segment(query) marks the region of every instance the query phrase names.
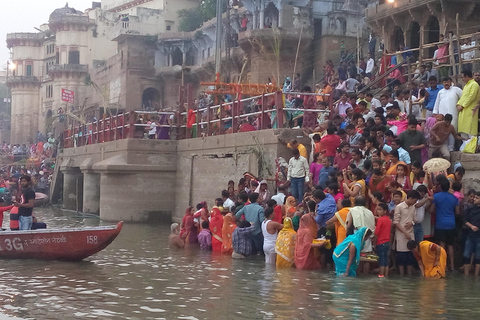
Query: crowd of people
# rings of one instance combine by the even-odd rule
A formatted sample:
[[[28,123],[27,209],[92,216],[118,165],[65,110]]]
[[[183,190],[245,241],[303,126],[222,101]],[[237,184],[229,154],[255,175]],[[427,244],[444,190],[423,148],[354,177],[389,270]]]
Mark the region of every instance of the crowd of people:
[[[466,146],[478,132],[478,109],[480,105],[480,72],[474,80],[471,70],[464,70],[462,74],[465,84],[463,90],[453,85],[451,78],[445,77],[439,86],[435,77],[429,77],[428,87],[417,92],[412,89],[398,90],[392,95],[383,93],[378,101],[371,95],[342,95],[333,112],[324,116],[322,123],[314,121],[311,128],[300,125],[311,139],[311,148],[295,140],[284,143],[293,151],[289,161],[278,158],[275,187],[247,172],[237,185],[232,180],[210,210],[205,201],[187,210],[181,224],[172,224],[171,247],[182,247],[200,244],[201,248],[232,255],[234,259],[260,253],[265,254],[266,263],[303,269],[335,268],[337,274],[354,276],[359,272],[368,274],[374,271],[381,277],[387,276],[391,270],[410,275],[417,269],[426,277],[445,277],[446,271],[455,269],[455,248],[463,252],[464,263],[461,267],[467,275],[471,265],[475,263],[475,275],[480,274],[480,230],[480,194],[473,190],[465,192],[462,182],[465,170],[459,162],[438,170],[424,168],[424,163],[429,159],[441,157],[450,161],[450,152]],[[421,124],[410,110],[411,95],[423,94],[423,100],[418,110],[426,109],[426,121]]]

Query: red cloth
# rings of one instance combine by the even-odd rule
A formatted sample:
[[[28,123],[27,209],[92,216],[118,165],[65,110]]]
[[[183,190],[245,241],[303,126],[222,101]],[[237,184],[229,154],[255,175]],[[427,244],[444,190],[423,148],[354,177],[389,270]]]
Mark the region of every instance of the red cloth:
[[[222,238],[223,218],[222,214],[218,208],[214,207],[211,212],[210,229],[212,233],[212,251],[221,252],[223,240]]]
[[[334,135],[327,135],[321,139],[321,141],[322,145],[325,150],[325,156],[330,157],[334,157],[336,154],[336,150],[339,146],[341,142],[340,137],[336,135],[332,134]]]
[[[3,223],[3,213],[6,211],[10,210],[15,207],[13,206],[8,206],[4,207],[0,207],[0,228],[2,227]],[[18,207],[17,209],[17,214],[18,212]],[[18,220],[17,223],[18,225]]]
[[[369,184],[369,188],[372,194],[376,191],[378,191],[383,194],[383,197],[384,201],[388,203],[390,200],[390,193],[388,190],[388,186],[391,181],[388,177],[384,177],[377,183],[371,179],[370,178]],[[373,209],[377,206],[375,204],[371,203],[370,210],[375,213],[376,212],[371,209]]]
[[[390,242],[391,227],[391,223],[392,223],[390,219],[387,215],[384,215],[377,220],[377,224],[375,230],[375,234],[377,237],[377,245],[380,245],[385,243]]]
[[[10,212],[10,229],[13,230],[18,230],[19,228],[18,211],[18,207],[13,207]],[[2,224],[3,222],[3,214],[2,216]]]
[[[282,206],[280,205],[276,205],[274,208],[274,219],[273,217],[272,221],[275,221],[281,224],[283,220]]]
[[[350,161],[352,158],[351,154],[349,153],[344,159],[341,154],[337,155],[334,160],[334,165],[337,164],[338,166],[337,170],[342,171],[342,170],[347,168],[350,163]]]
[[[252,125],[248,123],[245,123],[241,125],[239,129],[239,132],[247,132],[256,131],[257,129]]]
[[[316,224],[311,215],[309,214],[305,214],[300,218],[300,222],[299,227],[297,234],[297,239],[295,247],[295,265],[297,269],[312,270],[316,269],[320,269],[320,265],[319,260],[315,259],[314,252],[314,248],[312,247],[312,243],[316,235],[313,235],[315,229],[316,234]]]
[[[187,128],[191,129],[196,122],[196,115],[192,109],[190,109],[188,110],[187,123]]]

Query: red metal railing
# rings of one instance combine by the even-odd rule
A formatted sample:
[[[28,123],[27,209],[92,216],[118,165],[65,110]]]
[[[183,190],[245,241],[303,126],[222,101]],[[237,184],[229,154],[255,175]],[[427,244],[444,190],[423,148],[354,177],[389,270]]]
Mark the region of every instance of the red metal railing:
[[[181,88],[180,110],[176,112],[161,112],[133,111],[109,117],[85,124],[78,121],[70,121],[68,127],[64,132],[64,148],[76,147],[131,138],[138,138],[143,139],[151,126],[145,120],[152,115],[163,115],[174,116],[175,122],[168,124],[156,124],[156,127],[168,127],[176,130],[176,139],[192,138],[192,128],[187,128],[187,124],[189,112],[184,111],[185,106],[191,110],[190,117],[194,116],[198,136],[210,136],[226,133],[225,126],[226,122],[231,122],[229,132],[234,133],[238,132],[240,121],[251,116],[257,117],[257,130],[268,129],[270,121],[266,116],[276,111],[276,118],[277,128],[284,128],[285,112],[293,111],[314,112],[333,112],[332,96],[320,94],[291,92],[292,93],[284,93],[280,91],[244,99],[240,99],[214,106],[209,106],[202,108],[195,108],[192,91]],[[329,108],[325,110],[298,108],[286,108],[284,101],[286,95],[295,96],[327,96]],[[244,107],[247,102],[257,107],[250,112],[246,113]]]

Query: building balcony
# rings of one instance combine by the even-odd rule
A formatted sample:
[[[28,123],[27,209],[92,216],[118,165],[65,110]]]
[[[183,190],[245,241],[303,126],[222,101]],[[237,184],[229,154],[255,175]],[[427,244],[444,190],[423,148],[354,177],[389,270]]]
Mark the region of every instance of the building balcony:
[[[6,83],[9,88],[13,88],[21,86],[40,86],[40,81],[37,77],[33,76],[12,76],[7,79]]]
[[[59,16],[51,16],[49,22],[50,26],[54,25],[53,26],[61,24],[77,24],[89,25],[91,22],[89,17],[88,16],[68,15],[63,15]]]
[[[27,43],[34,43],[43,42],[45,35],[44,33],[8,33],[6,39],[7,45],[9,48],[13,47],[17,45],[24,45]]]
[[[366,9],[366,18],[367,22],[385,18],[391,15],[414,9],[427,4],[432,3],[439,2],[439,0],[395,0],[391,3],[387,1],[380,1],[376,4]]]
[[[88,65],[76,64],[65,64],[61,65],[53,65],[49,67],[48,73],[50,74],[62,72],[84,73],[88,73]]]
[[[121,37],[127,35],[152,36],[160,34],[159,25],[155,24],[148,24],[131,21],[119,21],[109,30],[110,36],[111,41],[117,41]]]

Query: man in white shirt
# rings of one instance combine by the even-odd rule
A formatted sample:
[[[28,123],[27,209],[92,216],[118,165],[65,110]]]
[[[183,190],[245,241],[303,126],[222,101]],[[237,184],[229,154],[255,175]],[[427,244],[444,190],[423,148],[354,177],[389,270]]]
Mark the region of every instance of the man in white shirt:
[[[221,194],[223,202],[223,208],[226,209],[231,212],[232,207],[236,204],[228,197],[230,196],[228,191],[227,190],[223,190]]]
[[[155,139],[156,133],[156,127],[157,125],[155,120],[154,120],[147,124],[149,124],[148,138],[151,139]]]
[[[292,151],[293,157],[289,160],[287,179],[290,183],[291,192],[299,204],[303,200],[304,190],[304,186],[305,182],[309,183],[309,167],[307,159],[301,156],[297,148]]]
[[[285,192],[287,191],[285,185],[281,184],[278,188],[277,194],[273,196],[272,197],[271,199],[275,200],[277,204],[278,205],[282,205],[284,204],[285,196],[286,198]]]
[[[382,106],[381,102],[377,99],[373,97],[373,94],[369,93],[367,93],[365,98],[367,102],[369,105],[369,110],[373,111],[377,108],[383,107]]]
[[[372,76],[373,71],[374,67],[374,60],[371,56],[369,52],[367,55],[367,61],[366,68],[365,72],[367,77],[371,78]]]
[[[452,123],[456,131],[458,127],[458,111],[456,107],[457,103],[462,95],[462,90],[457,87],[452,85],[452,79],[449,77],[443,79],[443,86],[445,87],[438,92],[433,111],[433,114],[441,114],[445,116],[447,114],[451,114],[453,118]]]

